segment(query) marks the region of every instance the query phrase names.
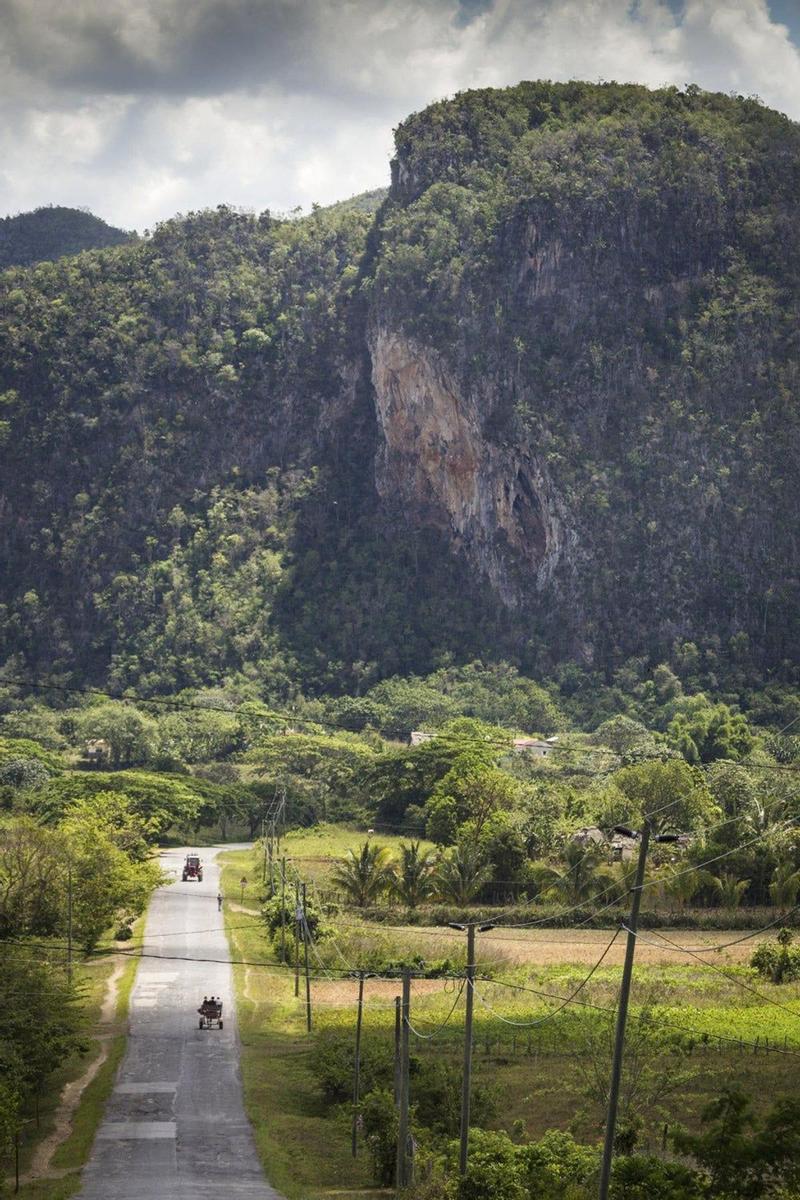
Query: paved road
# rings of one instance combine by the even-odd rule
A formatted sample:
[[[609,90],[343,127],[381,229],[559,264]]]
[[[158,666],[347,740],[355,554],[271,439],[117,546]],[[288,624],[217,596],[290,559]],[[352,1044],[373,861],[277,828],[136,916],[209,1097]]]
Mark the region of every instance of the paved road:
[[[163,868],[177,875],[177,882],[156,892],[147,918],[144,952],[164,958],[142,958],[132,995],[128,1047],[83,1177],[80,1196],[88,1200],[193,1200],[199,1197],[236,1200],[282,1200],[263,1178],[250,1126],[243,1107],[229,950],[216,900],[220,877],[214,849],[200,851],[205,866],[203,883],[180,881],[180,870],[186,850],[171,850],[162,855]],[[205,993],[221,996],[224,1003],[224,1030],[199,1030],[196,1010]],[[181,962],[181,958],[221,959],[219,963]]]

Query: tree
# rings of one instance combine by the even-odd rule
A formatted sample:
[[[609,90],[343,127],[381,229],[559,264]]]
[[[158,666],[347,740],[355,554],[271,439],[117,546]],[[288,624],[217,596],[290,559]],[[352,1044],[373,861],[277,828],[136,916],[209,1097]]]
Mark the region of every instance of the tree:
[[[679,760],[655,761],[623,768],[614,774],[613,783],[627,797],[630,807],[627,821],[638,826],[646,814],[653,813],[652,823],[655,829],[682,832],[699,831],[720,819],[720,811],[711,797],[699,772],[694,771],[688,764]]]
[[[709,874],[708,881],[714,892],[718,897],[722,907],[733,911],[740,905],[750,883],[750,879],[740,879],[733,871],[723,871],[717,876]]]
[[[0,1044],[0,1076],[10,1081],[14,1090],[22,1103],[39,1095],[48,1076],[57,1069],[69,1054],[84,1047],[82,1032],[83,1019],[76,990],[69,983],[61,961],[54,963],[41,956],[34,957],[23,947],[6,947],[4,969],[0,974],[0,1009],[4,1014],[3,1038]]]
[[[44,828],[29,817],[9,818],[0,824],[0,936],[7,938],[34,936],[53,936],[62,926],[65,909],[65,881],[59,869],[61,848],[57,837],[52,830]]]
[[[491,869],[483,857],[478,847],[472,844],[458,846],[442,857],[438,865],[436,876],[436,892],[443,901],[465,906],[472,902],[486,883],[491,880]]]
[[[345,856],[337,860],[331,876],[332,883],[344,893],[352,903],[359,907],[366,907],[377,902],[394,884],[396,876],[395,869],[388,849],[374,844],[368,838],[358,851],[349,848]]]
[[[603,848],[595,845],[584,846],[572,840],[565,848],[562,866],[547,862],[534,863],[532,873],[543,899],[551,899],[567,905],[578,904],[590,901],[596,894],[616,882],[616,878],[606,860]]]
[[[445,802],[452,802],[455,807],[456,824],[461,825],[468,820],[473,823],[476,836],[480,835],[483,826],[493,813],[512,808],[521,790],[519,784],[505,771],[486,764],[484,755],[480,747],[476,750],[465,750],[457,759],[450,770],[436,785],[427,806],[429,813]]]
[[[112,767],[116,768],[140,765],[148,761],[152,754],[157,738],[157,724],[152,718],[144,714],[131,704],[123,701],[109,700],[90,707],[80,713],[76,721],[77,735],[84,740],[104,740],[109,744]]]
[[[777,865],[769,889],[770,898],[775,906],[785,910],[795,905],[800,887],[800,870],[794,868],[793,862],[782,862]]]
[[[762,1197],[780,1197],[794,1194],[800,1184],[800,1103],[794,1096],[778,1101],[761,1122],[755,1118],[749,1099],[740,1092],[728,1088],[701,1113],[706,1130],[696,1135],[677,1130],[673,1138],[677,1151],[694,1157],[707,1176],[708,1195],[718,1200],[758,1200]]]
[[[661,888],[666,898],[676,904],[678,911],[682,911],[704,885],[705,879],[702,871],[681,866],[669,866],[658,876]]]
[[[746,719],[721,701],[713,705],[703,692],[681,700],[680,707],[667,728],[667,740],[691,763],[709,763],[717,759],[738,759],[747,754],[755,743]]]
[[[398,896],[409,910],[416,907],[431,895],[434,887],[434,877],[436,858],[433,853],[422,851],[419,841],[413,841],[408,845],[400,843],[400,858],[397,868],[395,886]]]

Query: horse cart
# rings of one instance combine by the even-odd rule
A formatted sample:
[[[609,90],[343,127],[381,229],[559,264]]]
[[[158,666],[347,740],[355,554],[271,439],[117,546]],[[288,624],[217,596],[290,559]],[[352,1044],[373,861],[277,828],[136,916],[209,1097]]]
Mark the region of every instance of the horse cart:
[[[222,1002],[219,998],[213,997],[205,997],[201,1005],[198,1010],[199,1016],[199,1029],[216,1027],[223,1029],[223,1020],[222,1013],[223,1007]]]

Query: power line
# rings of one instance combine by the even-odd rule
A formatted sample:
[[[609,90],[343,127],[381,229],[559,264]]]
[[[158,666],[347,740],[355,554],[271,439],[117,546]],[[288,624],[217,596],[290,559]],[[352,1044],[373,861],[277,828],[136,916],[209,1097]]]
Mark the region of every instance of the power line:
[[[800,1011],[793,1010],[783,1003],[765,995],[744,981],[736,978],[717,965],[706,961],[697,951],[680,947],[658,931],[653,931],[657,937],[667,944],[669,948],[682,953],[686,953],[700,961],[703,965],[719,974],[729,982],[756,996],[760,1001],[774,1006],[787,1012],[796,1018],[800,1018]],[[641,935],[635,932],[633,936],[639,940]],[[649,942],[648,944],[654,945],[657,943]],[[625,925],[626,932],[630,932]]]
[[[660,1026],[671,1029],[703,1039],[712,1039],[730,1044],[739,1048],[746,1046],[755,1050],[764,1050],[770,1053],[782,1054],[789,1057],[800,1058],[800,1051],[791,1051],[768,1045],[761,1045],[750,1041],[716,1033],[711,1033],[667,1020],[659,1013],[658,1021]],[[525,986],[499,980],[483,979],[482,982],[535,995],[550,1000],[566,1000],[566,997],[558,996]],[[617,1012],[615,1007],[603,1006],[576,998],[571,1003],[612,1016]]]
[[[432,1033],[424,1034],[419,1031],[411,1024],[410,1020],[406,1020],[408,1027],[413,1034],[419,1039],[428,1041],[433,1039],[441,1033],[444,1028],[448,1025],[459,1003],[467,981],[464,978],[457,993],[453,1004],[448,1014],[444,1020]]]
[[[577,998],[579,994],[592,978],[610,951],[621,930],[617,929],[598,960],[569,996],[565,998],[558,1008],[544,1017],[531,1022],[518,1022],[505,1018],[494,1010],[476,989],[475,993],[484,1005],[503,1023],[517,1027],[530,1028],[541,1024],[555,1017]]]

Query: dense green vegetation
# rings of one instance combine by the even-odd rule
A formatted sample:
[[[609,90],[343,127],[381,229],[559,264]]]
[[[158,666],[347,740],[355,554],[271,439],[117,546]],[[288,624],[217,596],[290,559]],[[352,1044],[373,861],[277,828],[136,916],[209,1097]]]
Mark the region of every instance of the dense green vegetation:
[[[645,672],[664,661],[679,675],[683,644],[693,645],[704,688],[740,691],[797,678],[796,456],[797,126],[750,99],[630,86],[540,83],[461,95],[412,117],[399,128],[393,188],[294,220],[220,210],[179,217],[131,244],[5,272],[0,283],[0,430],[5,441],[0,574],[0,657],[10,669],[77,683],[108,681],[160,694],[246,676],[260,699],[289,698],[295,689],[359,693],[388,675],[427,674],[446,661],[507,657],[539,678],[591,663],[605,685],[636,654]],[[406,512],[375,491],[375,458],[381,451],[369,357],[370,336],[377,327],[406,331],[422,356],[434,354],[460,394],[477,404],[480,437],[488,450],[529,465],[528,549],[535,555],[543,531],[535,506],[551,507],[563,544],[547,587],[532,586],[530,560],[498,544],[509,609],[418,496]]]
[[[35,1014],[56,1062],[80,1049],[82,1000],[63,973],[67,910],[77,955],[92,955],[129,932],[157,880],[153,846],[287,830],[313,886],[308,912],[325,1027],[294,1068],[320,1145],[344,1125],[351,1015],[336,990],[343,962],[390,978],[413,965],[424,1018],[435,1026],[453,1003],[439,990],[463,970],[463,938],[438,924],[473,918],[599,935],[622,922],[636,842],[613,830],[652,817],[655,831],[684,837],[652,848],[641,916],[646,929],[775,929],[776,937],[729,961],[711,986],[698,963],[648,966],[634,1007],[642,1044],[643,1128],[631,1103],[614,1199],[791,1196],[796,1112],[758,1104],[752,1122],[737,1090],[699,1114],[727,1084],[753,1092],[753,1078],[728,1056],[704,1076],[689,1060],[721,1037],[796,1045],[798,951],[791,943],[800,892],[797,487],[798,127],[754,101],[672,89],[544,83],[461,95],[412,117],[398,129],[392,189],[290,219],[220,209],[175,218],[141,240],[6,270],[0,277],[0,442],[0,939],[43,1006]],[[541,984],[558,996],[582,981],[587,961],[532,963],[509,943],[483,946],[487,1075],[477,1079],[472,1175],[456,1187],[450,1167],[457,1109],[456,1043],[416,1068],[421,1200],[482,1200],[491,1196],[581,1200],[595,1173],[599,1085],[564,1071],[564,1062],[606,1062],[606,1014],[570,1011],[527,1039],[542,1085],[508,1059],[499,1031],[550,1013]],[[498,538],[491,586],[473,544],[416,495],[378,495],[382,439],[370,358],[379,329],[404,337],[472,412],[487,462],[517,464],[490,486],[519,488],[525,554]],[[394,1116],[388,1069],[392,995],[376,992],[362,1122],[372,1162],[355,1166],[354,1185],[391,1183]],[[243,959],[281,970],[294,958],[292,891],[282,905],[262,842],[235,938]],[[2,1053],[0,1156],[32,1113],[45,1082],[27,1014]],[[245,977],[243,1036],[291,1058],[296,1016],[288,983],[270,993]],[[676,1054],[689,1074],[687,1113],[670,1108],[662,1078]],[[613,1010],[618,968],[609,964],[593,974],[587,1002]],[[552,575],[535,580],[533,559],[547,548],[545,505],[561,538]],[[691,1126],[671,1136],[680,1159],[642,1155],[677,1114]],[[721,1177],[713,1146],[727,1136],[736,1171]],[[245,1064],[251,1101],[272,1086]],[[538,1116],[529,1133],[519,1124],[534,1088]],[[497,1106],[491,1073],[508,1086],[509,1106]],[[747,1005],[724,988],[765,989]]]
[[[85,210],[51,205],[26,213],[0,218],[0,269],[16,266],[25,266],[46,260],[51,260],[93,249],[119,245],[131,240],[132,235],[114,227]]]

